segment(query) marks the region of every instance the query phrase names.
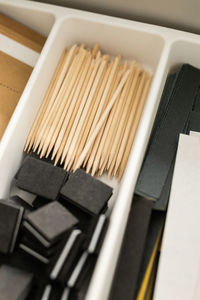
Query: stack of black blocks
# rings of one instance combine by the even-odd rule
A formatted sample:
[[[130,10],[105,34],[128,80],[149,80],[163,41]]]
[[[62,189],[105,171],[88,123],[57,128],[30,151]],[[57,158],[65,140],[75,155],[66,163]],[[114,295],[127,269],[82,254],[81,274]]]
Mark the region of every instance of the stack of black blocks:
[[[0,202],[0,213],[4,221],[0,223],[0,265],[4,268],[15,268],[17,274],[21,272],[27,272],[31,279],[24,288],[25,292],[21,292],[20,296],[16,295],[12,300],[21,300],[26,299],[28,294],[28,299],[83,299],[101,246],[107,225],[107,218],[105,214],[108,206],[108,201],[112,194],[112,188],[93,177],[87,174],[84,170],[78,169],[75,173],[69,174],[61,168],[55,166],[48,161],[40,160],[36,155],[28,155],[24,160],[16,175],[15,182],[17,188],[37,196],[33,203],[33,207],[28,207],[27,203],[18,197],[13,197],[13,199],[2,199]],[[0,273],[0,280],[6,275]],[[23,285],[23,276],[21,276],[21,285]],[[3,299],[10,300],[6,295]],[[5,231],[5,226],[9,229]]]

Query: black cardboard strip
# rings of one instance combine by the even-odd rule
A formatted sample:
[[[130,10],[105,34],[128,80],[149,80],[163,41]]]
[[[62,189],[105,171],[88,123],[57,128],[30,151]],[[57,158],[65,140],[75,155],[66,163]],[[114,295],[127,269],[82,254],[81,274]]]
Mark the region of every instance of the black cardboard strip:
[[[183,65],[179,73],[176,81],[176,85],[173,90],[173,92],[169,100],[166,111],[154,136],[141,170],[137,183],[135,193],[156,200],[160,197],[173,159],[176,151],[179,133],[183,131],[188,115],[192,110],[196,94],[200,84],[200,71],[197,69],[189,65]]]
[[[196,92],[193,106],[192,110],[195,112],[200,112],[200,86],[199,86]]]
[[[165,115],[169,101],[171,95],[172,95],[179,73],[180,70],[175,73],[169,75],[165,84],[161,100],[155,120],[150,138],[147,150],[146,152],[146,156],[148,155],[148,151],[156,133],[160,125],[162,119]],[[160,197],[154,204],[153,209],[158,210],[165,211],[167,208],[170,191],[173,172],[174,160],[173,161],[171,166]]]
[[[200,112],[198,112],[192,111],[189,116],[187,126],[187,132],[185,133],[189,134],[190,131],[193,131],[200,132]]]
[[[163,92],[161,98],[160,104],[157,112],[153,127],[151,135],[149,142],[149,146],[151,143],[152,142],[157,130],[159,127],[163,117],[164,117],[167,107],[169,103],[169,100],[172,94],[179,74],[179,71],[176,71],[178,72],[169,75],[166,81]]]
[[[138,277],[140,267],[147,233],[153,204],[152,200],[148,200],[138,197],[134,197],[131,208],[126,229],[119,258],[115,273],[114,279],[112,285],[109,300],[119,300],[124,299],[129,300],[133,300],[134,295],[135,295]]]
[[[168,175],[161,193],[161,195],[158,200],[154,202],[154,204],[153,209],[156,210],[162,211],[166,211],[167,209],[170,193],[172,180],[174,167],[175,160],[175,156],[174,158],[171,165]]]

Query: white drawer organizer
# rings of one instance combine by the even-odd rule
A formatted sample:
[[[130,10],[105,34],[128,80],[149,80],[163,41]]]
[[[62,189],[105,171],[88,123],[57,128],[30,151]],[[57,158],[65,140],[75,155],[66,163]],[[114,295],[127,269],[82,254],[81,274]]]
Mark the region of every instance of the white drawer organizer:
[[[23,156],[23,149],[26,138],[62,52],[64,48],[75,43],[84,43],[88,46],[92,46],[95,42],[99,43],[102,51],[112,55],[120,54],[127,59],[135,58],[137,62],[142,63],[144,67],[154,75],[143,114],[125,172],[119,185],[114,181],[109,183],[114,186],[115,191],[113,199],[114,205],[111,205],[111,212],[110,223],[88,292],[85,300],[106,300],[108,296],[126,224],[134,189],[143,158],[166,78],[168,73],[176,67],[184,63],[189,63],[200,68],[200,36],[152,25],[76,10],[22,0],[0,0],[0,11],[13,18],[47,36],[47,40],[30,78],[0,144],[0,198],[8,196],[11,181],[21,163]],[[162,300],[157,293],[156,300]],[[156,282],[159,286],[159,275]]]

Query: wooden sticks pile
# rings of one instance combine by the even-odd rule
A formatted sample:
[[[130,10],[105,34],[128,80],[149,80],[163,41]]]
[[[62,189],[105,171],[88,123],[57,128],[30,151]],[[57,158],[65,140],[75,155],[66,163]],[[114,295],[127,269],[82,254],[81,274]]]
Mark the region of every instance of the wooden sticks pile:
[[[84,48],[84,44],[80,46],[74,45],[68,50],[64,51],[48,89],[28,137],[24,150],[28,152],[32,149],[38,153],[42,159],[43,155],[47,157],[51,154],[51,158],[55,160],[55,165],[59,162],[64,165],[64,169],[70,170],[74,170],[80,167],[84,167],[88,173],[101,175],[106,170],[110,177],[115,176],[120,180],[125,168],[143,108],[150,83],[150,76],[133,60],[129,65],[126,61],[122,63],[120,55],[111,60],[108,55],[102,55],[97,44],[92,50]]]

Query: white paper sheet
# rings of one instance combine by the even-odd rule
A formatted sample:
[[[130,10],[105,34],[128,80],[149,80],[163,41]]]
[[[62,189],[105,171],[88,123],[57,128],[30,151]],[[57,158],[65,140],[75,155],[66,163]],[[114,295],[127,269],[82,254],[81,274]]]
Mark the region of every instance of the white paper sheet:
[[[192,131],[190,131],[190,136],[195,136],[200,138],[200,132]]]
[[[197,292],[196,287],[198,282],[200,283],[199,271],[200,253],[200,140],[199,136],[189,136],[181,134],[179,139],[179,143],[176,160],[168,210],[159,265],[154,296],[153,300],[193,300]]]

